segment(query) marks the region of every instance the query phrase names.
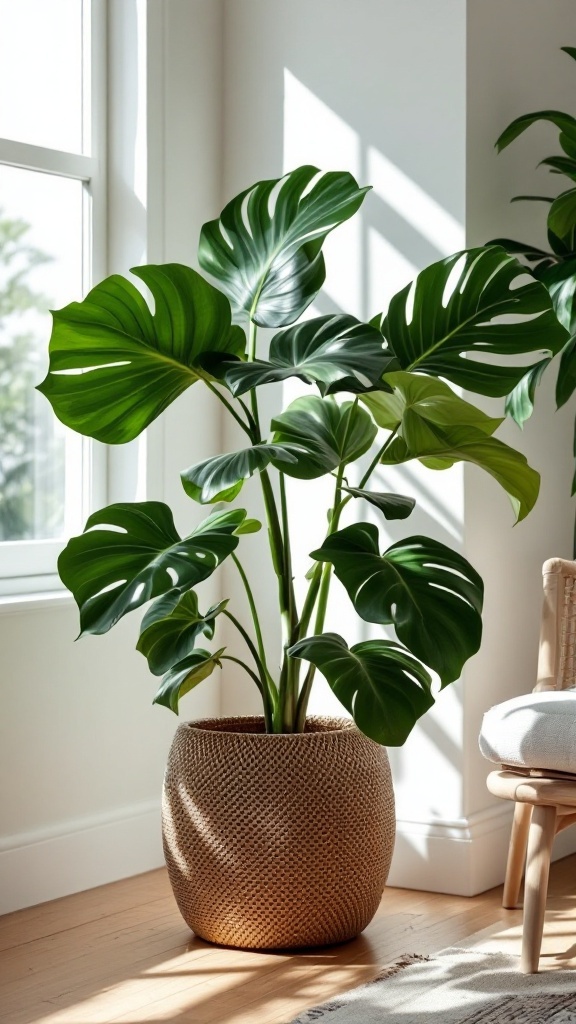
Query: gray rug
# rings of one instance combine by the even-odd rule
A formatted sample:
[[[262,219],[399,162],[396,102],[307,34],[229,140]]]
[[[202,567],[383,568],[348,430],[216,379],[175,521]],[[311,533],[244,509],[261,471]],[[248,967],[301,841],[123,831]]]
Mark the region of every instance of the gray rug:
[[[346,993],[325,1004],[306,1011],[290,1023],[299,1024],[384,1024],[428,1024],[433,1021],[437,1024],[576,1024],[576,970],[549,971],[529,976],[520,974],[518,957],[474,949],[466,950],[454,947],[428,958],[415,954],[406,956],[384,971],[375,981]]]

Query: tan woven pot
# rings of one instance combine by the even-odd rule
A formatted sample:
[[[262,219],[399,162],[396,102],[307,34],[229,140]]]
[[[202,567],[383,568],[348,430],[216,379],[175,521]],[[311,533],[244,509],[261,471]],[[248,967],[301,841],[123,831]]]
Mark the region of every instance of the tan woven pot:
[[[384,889],[393,849],[395,825],[393,792],[387,752],[362,734],[346,719],[310,718],[304,735],[266,735],[260,718],[227,718],[180,724],[169,755],[164,787],[163,830],[165,856],[176,901],[187,925],[200,937],[219,944],[245,948],[286,948],[337,943],[353,938],[365,928],[376,911]]]

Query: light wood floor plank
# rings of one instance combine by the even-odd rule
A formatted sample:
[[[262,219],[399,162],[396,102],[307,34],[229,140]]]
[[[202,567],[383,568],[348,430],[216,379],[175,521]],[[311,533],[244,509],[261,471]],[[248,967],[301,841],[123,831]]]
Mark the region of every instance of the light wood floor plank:
[[[176,910],[165,871],[157,871],[0,918],[0,1021],[4,1024],[215,1024],[283,1024],[302,1009],[372,979],[382,966],[409,952],[428,954],[499,926],[495,946],[517,954],[520,946],[522,912],[502,910],[500,888],[470,899],[398,889],[387,890],[376,917],[360,938],[343,946],[290,953],[258,953],[213,947],[191,934]],[[576,966],[576,855],[552,866],[541,967],[547,971]]]

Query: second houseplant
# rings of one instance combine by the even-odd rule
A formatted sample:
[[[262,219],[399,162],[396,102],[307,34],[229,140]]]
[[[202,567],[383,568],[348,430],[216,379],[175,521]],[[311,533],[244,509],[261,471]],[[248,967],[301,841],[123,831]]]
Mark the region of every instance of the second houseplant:
[[[285,946],[343,940],[357,933],[373,915],[383,888],[391,853],[392,799],[384,745],[400,745],[434,702],[431,670],[444,686],[456,680],[481,641],[482,580],[465,558],[434,539],[408,535],[382,552],[376,523],[364,521],[367,506],[386,519],[408,519],[414,498],[372,489],[374,469],[417,459],[435,471],[466,460],[486,471],[504,488],[521,520],[537,500],[539,478],[522,455],[493,436],[501,422],[458,396],[451,385],[494,398],[508,395],[528,371],[515,357],[528,352],[528,364],[558,351],[566,340],[545,287],[499,246],[462,251],[427,268],[367,324],[345,313],[300,320],[326,278],[322,245],[328,233],[359,210],[367,192],[348,174],[303,166],[277,180],[260,181],[227,204],[220,218],[203,226],[198,259],[206,277],[178,263],[134,269],[153,297],[153,310],[132,282],[115,274],[54,315],[49,373],[40,387],[64,424],[112,445],[132,440],[189,386],[209,388],[245,435],[245,447],[182,469],[182,485],[192,501],[217,508],[184,538],[177,534],[169,507],[158,501],[114,504],[90,516],[83,534],[70,540],[59,560],[59,573],[79,604],[82,633],[104,633],[128,612],[147,604],[137,646],[161,680],[155,701],[177,712],[181,697],[231,659],[243,667],[261,693],[263,718],[180,725],[166,776],[165,837],[168,864],[179,905],[192,928],[209,939],[245,946]],[[261,482],[268,537],[261,550],[276,584],[283,639],[278,665],[268,657],[249,578],[266,565],[245,566],[240,556],[242,535],[262,525],[235,504],[245,480],[253,475]],[[331,506],[318,515],[318,544],[312,552],[305,597],[296,601],[285,477],[311,480],[330,473],[334,482]],[[356,615],[368,622],[394,628],[397,636],[354,643],[323,629],[333,573],[345,587]],[[196,589],[227,557],[234,562],[246,591],[252,621],[241,621],[225,600],[203,611]],[[307,720],[307,707],[316,670],[321,671],[357,727]],[[295,375],[311,388],[268,423],[262,420],[259,389]],[[238,649],[205,648],[225,616],[237,629]],[[303,876],[318,899],[310,911],[296,893]],[[264,351],[259,328],[276,331]],[[323,770],[312,745],[332,758]],[[353,736],[351,753],[334,735]],[[377,865],[367,884],[362,864]],[[239,862],[249,874],[239,881]]]

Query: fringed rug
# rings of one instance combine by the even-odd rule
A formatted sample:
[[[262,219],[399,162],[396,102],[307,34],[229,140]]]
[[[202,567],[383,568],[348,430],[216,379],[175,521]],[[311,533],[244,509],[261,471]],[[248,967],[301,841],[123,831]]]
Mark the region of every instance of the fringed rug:
[[[518,957],[455,947],[441,952],[429,958],[415,954],[406,955],[383,971],[373,982],[345,993],[329,1002],[302,1013],[289,1024],[427,1024],[437,1024],[576,1024],[576,970],[549,971],[531,976],[520,974]]]

